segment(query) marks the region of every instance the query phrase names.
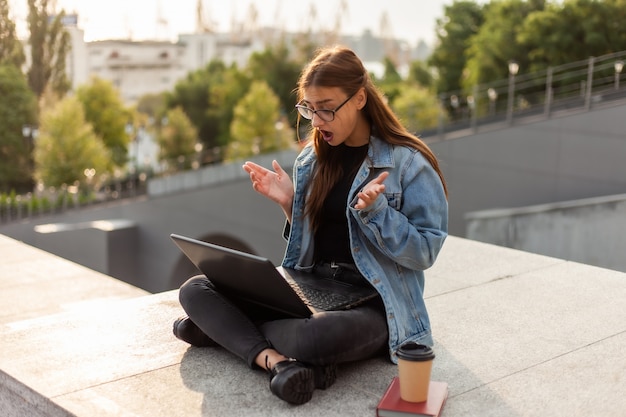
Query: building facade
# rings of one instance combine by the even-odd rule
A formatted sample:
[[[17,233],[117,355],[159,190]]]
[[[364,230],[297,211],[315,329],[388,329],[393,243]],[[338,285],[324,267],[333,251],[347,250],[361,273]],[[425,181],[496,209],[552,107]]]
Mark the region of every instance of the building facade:
[[[184,66],[185,50],[184,45],[161,41],[140,41],[107,40],[86,43],[88,77],[96,77],[110,81],[119,91],[125,103],[134,103],[142,96],[149,93],[157,93],[172,90],[177,80],[184,76],[188,69]]]

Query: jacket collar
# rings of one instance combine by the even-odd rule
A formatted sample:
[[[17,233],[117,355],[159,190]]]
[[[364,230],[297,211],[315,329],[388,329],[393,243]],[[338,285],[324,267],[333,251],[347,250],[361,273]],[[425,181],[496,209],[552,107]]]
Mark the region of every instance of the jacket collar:
[[[370,138],[370,144],[368,152],[369,165],[374,168],[389,168],[394,166],[393,149],[393,145],[380,139],[377,137],[372,135]]]

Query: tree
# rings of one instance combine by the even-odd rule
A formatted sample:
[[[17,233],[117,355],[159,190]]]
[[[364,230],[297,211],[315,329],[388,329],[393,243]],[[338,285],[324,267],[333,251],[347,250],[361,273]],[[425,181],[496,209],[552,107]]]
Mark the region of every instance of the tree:
[[[161,93],[153,94],[149,93],[142,96],[138,101],[135,109],[140,113],[144,114],[150,118],[154,124],[160,126],[161,120],[165,115],[166,111],[166,93]]]
[[[378,80],[374,76],[374,80],[377,86],[382,90],[389,102],[392,102],[400,93],[404,85],[402,78],[396,68],[392,59],[386,56],[383,61],[384,71],[382,78]]]
[[[550,4],[543,10],[531,13],[521,26],[517,39],[521,48],[528,50],[529,64],[529,71],[543,70],[549,66],[555,66],[623,50],[626,49],[626,28],[623,23],[626,18],[626,2],[610,1],[600,2],[588,0],[572,0],[559,4]]]
[[[233,116],[233,109],[235,105],[247,91],[251,82],[249,76],[238,70],[236,66],[226,67],[222,61],[212,61],[205,68],[189,73],[185,79],[178,82],[173,91],[166,96],[166,106],[170,109],[177,107],[181,107],[198,131],[199,139],[205,149],[211,149],[220,148],[226,145],[230,139],[229,129]]]
[[[280,100],[265,81],[254,81],[249,91],[234,108],[234,117],[230,129],[232,140],[227,151],[228,159],[244,158],[255,154],[264,153],[281,149],[293,142],[288,140],[286,135],[281,135],[278,122],[280,117]]]
[[[53,108],[43,113],[40,128],[40,133],[35,148],[36,177],[46,185],[58,187],[64,184],[72,184],[76,182],[86,183],[88,179],[85,174],[86,170],[95,170],[95,174],[92,179],[97,183],[105,174],[110,163],[110,152],[99,137],[95,134],[91,125],[86,122],[82,105],[75,97],[69,97],[62,100]]]
[[[0,65],[5,64],[11,64],[19,68],[24,64],[25,60],[24,53],[21,42],[17,39],[15,29],[15,23],[9,17],[9,9],[8,0],[0,0]]]
[[[168,111],[166,115],[167,123],[162,127],[157,139],[160,148],[159,159],[168,163],[175,163],[181,168],[189,168],[192,164],[192,157],[196,154],[197,135],[197,131],[181,107],[177,107]]]
[[[434,80],[431,72],[427,65],[424,61],[415,60],[410,63],[408,75],[406,81],[410,83],[415,83],[426,88],[430,88],[433,87]]]
[[[29,88],[25,78],[18,68],[11,64],[0,65],[0,162],[0,192],[14,189],[20,192],[32,189],[33,166],[32,161],[32,137],[23,138],[22,127],[35,124],[37,107],[35,96]]]
[[[485,10],[485,21],[476,35],[471,38],[469,47],[466,53],[467,57],[467,63],[462,83],[466,90],[470,91],[473,86],[495,80],[504,79],[508,76],[508,62],[515,59],[526,72],[530,66],[528,54],[529,50],[519,44],[517,37],[526,19],[531,13],[545,9],[545,0],[526,1],[522,0],[501,0],[489,4]]]
[[[480,29],[484,21],[484,8],[472,1],[456,1],[451,5],[445,7],[444,18],[437,20],[437,33],[438,43],[429,59],[428,64],[436,69],[438,74],[437,83],[437,92],[441,93],[455,91],[461,89],[464,71],[466,64],[466,51],[470,44],[470,40]]]
[[[392,103],[392,107],[409,131],[419,134],[421,132],[426,129],[432,128],[437,126],[442,109],[440,107],[437,97],[427,89],[418,85],[405,85]]]
[[[30,32],[31,58],[31,66],[28,72],[29,85],[37,97],[41,97],[47,87],[62,97],[69,90],[70,86],[65,70],[66,57],[70,49],[70,38],[62,23],[65,14],[64,10],[55,16],[49,16],[49,0],[28,0],[29,13],[28,18],[28,25]]]
[[[280,100],[279,104],[280,112],[288,117],[291,126],[295,126],[297,116],[294,110],[296,104],[296,98],[294,91],[304,62],[297,61],[290,58],[290,52],[284,42],[276,46],[268,48],[262,52],[254,53],[250,58],[246,68],[252,80],[264,80],[267,84]],[[307,51],[306,46],[303,46],[306,54]]]
[[[113,165],[120,167],[127,163],[128,146],[131,139],[124,129],[130,118],[130,112],[125,108],[118,92],[111,82],[94,77],[88,85],[81,86],[76,93],[78,100],[82,103],[86,120],[92,125],[94,131],[102,140],[111,153]]]
[[[221,148],[230,142],[230,126],[233,119],[233,114],[234,108],[237,103],[246,93],[250,87],[251,81],[250,77],[238,69],[234,66],[229,68],[225,68],[220,72],[216,71],[211,74],[212,78],[209,90],[209,106],[206,114],[209,121],[218,128],[217,136],[215,145]]]

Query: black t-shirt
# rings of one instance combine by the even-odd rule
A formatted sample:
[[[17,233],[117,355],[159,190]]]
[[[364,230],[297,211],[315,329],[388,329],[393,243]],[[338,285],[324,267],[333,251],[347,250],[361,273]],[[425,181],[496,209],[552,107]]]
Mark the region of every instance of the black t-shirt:
[[[315,261],[331,261],[349,263],[354,262],[351,254],[346,213],[348,193],[359,167],[365,158],[369,146],[351,147],[341,144],[332,151],[341,153],[341,162],[344,174],[331,190],[324,203],[322,221],[315,235]]]

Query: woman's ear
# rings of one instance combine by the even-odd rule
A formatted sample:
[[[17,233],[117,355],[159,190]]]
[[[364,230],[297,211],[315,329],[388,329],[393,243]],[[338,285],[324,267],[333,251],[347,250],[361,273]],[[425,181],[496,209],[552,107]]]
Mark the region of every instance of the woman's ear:
[[[366,105],[367,101],[367,92],[366,92],[364,87],[361,87],[359,91],[357,92],[355,96],[357,108],[360,110]]]

